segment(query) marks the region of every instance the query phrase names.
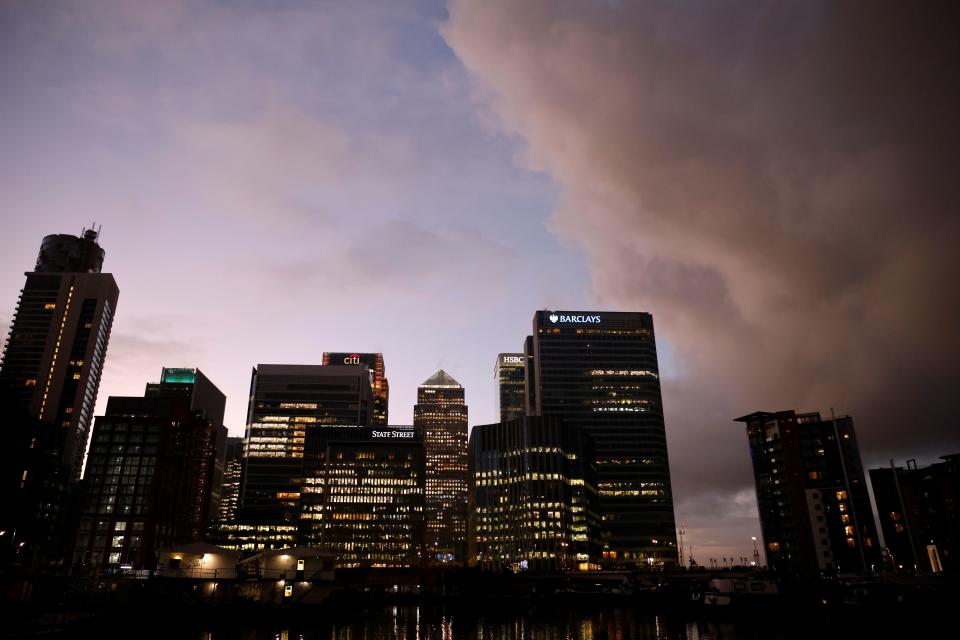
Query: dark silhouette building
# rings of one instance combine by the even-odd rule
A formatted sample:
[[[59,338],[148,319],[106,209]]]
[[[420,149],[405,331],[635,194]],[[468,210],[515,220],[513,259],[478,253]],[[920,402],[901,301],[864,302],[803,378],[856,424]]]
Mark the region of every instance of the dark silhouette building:
[[[591,444],[580,427],[565,424],[558,418],[526,417],[472,428],[469,442],[470,504],[469,563],[489,569],[544,570],[596,568],[601,554],[599,516],[597,512],[596,473]]]
[[[68,512],[75,499],[75,484],[80,474],[119,293],[112,274],[100,273],[104,256],[95,231],[89,229],[80,236],[50,235],[43,239],[35,269],[27,275],[11,325],[0,369],[0,392],[5,429],[5,444],[0,455],[3,507],[0,524],[8,548],[16,551],[7,560],[35,568],[58,566],[64,561]]]
[[[372,424],[379,425],[387,425],[389,421],[388,407],[389,403],[389,384],[385,374],[385,367],[383,353],[324,352],[322,362],[324,366],[333,365],[366,365],[371,373],[371,383],[374,395],[374,406]]]
[[[593,443],[597,477],[598,508],[602,519],[603,560],[609,564],[638,564],[658,566],[677,563],[676,533],[657,356],[652,317],[647,313],[544,311],[534,313],[533,333],[525,342],[525,353],[529,358],[526,373],[527,415],[560,418],[571,427],[580,427]]]
[[[295,526],[297,540],[313,538],[320,524],[319,519],[301,504],[303,478],[316,476],[319,459],[305,455],[307,429],[317,425],[348,425],[371,426],[374,414],[374,398],[368,366],[362,365],[280,365],[260,364],[252,372],[240,506],[237,522],[237,536],[256,535],[264,526],[283,533],[280,539],[251,540],[243,537],[243,544],[259,550],[282,547],[289,542],[286,526]],[[218,536],[217,542],[227,543]]]
[[[426,461],[426,531],[428,552],[433,562],[463,562],[466,549],[466,526],[468,490],[467,481],[467,450],[468,416],[464,388],[445,371],[440,370],[418,387],[416,404],[414,408],[414,426],[423,432]]]
[[[223,458],[226,436],[223,420],[225,401],[224,394],[197,369],[165,369],[159,383],[147,385],[144,397],[109,397],[105,414],[96,419],[84,480],[78,529],[73,548],[73,566],[76,571],[100,570],[121,565],[129,565],[134,568],[153,568],[159,548],[201,540],[217,506],[215,483],[217,460]]]
[[[494,378],[497,386],[496,409],[501,421],[505,421],[526,416],[525,372],[527,357],[522,353],[500,353],[497,358],[494,373]]]
[[[791,411],[757,412],[735,419],[745,424],[756,483],[758,507],[767,563],[770,569],[782,572],[810,571],[859,572],[879,568],[880,550],[852,417],[843,416],[824,421],[817,412],[800,414]]]
[[[893,557],[896,567],[903,570],[938,573],[942,571],[957,573],[960,569],[960,453],[941,457],[943,461],[919,468],[914,461],[908,461],[907,467],[876,468],[870,470],[870,477],[884,540]]]

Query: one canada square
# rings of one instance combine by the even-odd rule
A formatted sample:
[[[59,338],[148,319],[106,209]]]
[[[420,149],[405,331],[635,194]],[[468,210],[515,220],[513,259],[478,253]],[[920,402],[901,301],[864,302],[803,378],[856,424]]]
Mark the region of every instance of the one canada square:
[[[558,416],[567,424],[579,426],[592,439],[595,457],[604,564],[674,564],[677,558],[675,524],[655,338],[651,314],[639,312],[545,311],[535,312],[532,335],[526,341],[525,352],[531,365],[527,372],[527,415]]]

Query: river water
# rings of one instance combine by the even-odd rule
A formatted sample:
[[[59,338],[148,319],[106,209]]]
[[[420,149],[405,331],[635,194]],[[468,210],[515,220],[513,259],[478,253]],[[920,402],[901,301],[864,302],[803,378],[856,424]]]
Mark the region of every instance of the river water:
[[[185,633],[181,636],[209,640],[777,640],[791,638],[824,637],[821,629],[794,633],[796,626],[744,618],[724,621],[696,619],[689,616],[670,616],[626,608],[608,608],[506,607],[501,603],[480,601],[473,607],[460,605],[455,609],[413,606],[390,606],[326,613],[313,618],[284,622],[281,617],[268,624],[223,624]]]

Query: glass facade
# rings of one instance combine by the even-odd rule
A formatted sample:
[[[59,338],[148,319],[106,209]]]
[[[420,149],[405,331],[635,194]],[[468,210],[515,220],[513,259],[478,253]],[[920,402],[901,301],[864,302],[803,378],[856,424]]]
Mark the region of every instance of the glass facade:
[[[496,410],[501,422],[526,416],[525,400],[526,402],[525,382],[526,356],[522,353],[502,353],[498,355],[494,373],[494,377],[497,388],[496,403]]]
[[[568,425],[556,418],[527,417],[488,425],[474,426],[470,434],[469,461],[471,483],[470,522],[470,564],[490,569],[541,570],[597,568],[600,556],[599,517],[596,511],[596,468],[592,461],[592,447],[580,428]]]
[[[445,371],[440,370],[418,388],[417,403],[414,408],[414,426],[423,430],[426,455],[426,531],[429,556],[433,562],[462,562],[466,551],[466,506],[468,494],[467,475],[467,451],[468,415],[464,388]]]
[[[301,517],[313,523],[302,543],[335,552],[340,566],[355,567],[419,567],[424,542],[425,462],[423,432],[408,426],[371,427],[350,425],[314,425],[307,429],[307,453],[318,460],[318,464],[304,479]]]
[[[323,365],[366,365],[371,372],[371,383],[374,394],[374,404],[372,424],[379,425],[387,425],[389,421],[389,384],[385,374],[385,365],[382,353],[330,352],[323,352]]]
[[[241,519],[264,523],[286,523],[298,526],[299,536],[310,537],[317,524],[310,518],[301,518],[301,496],[303,479],[315,474],[319,460],[314,456],[305,456],[307,430],[313,426],[353,424],[368,426],[372,422],[374,401],[368,367],[361,365],[261,365],[253,370],[246,437],[241,499]]]
[[[532,337],[527,338],[525,352],[531,362],[526,373],[528,414],[562,418],[565,423],[582,429],[593,443],[603,547],[602,559],[609,564],[671,565],[677,562],[676,534],[656,347],[652,317],[647,313],[543,310],[535,312]]]

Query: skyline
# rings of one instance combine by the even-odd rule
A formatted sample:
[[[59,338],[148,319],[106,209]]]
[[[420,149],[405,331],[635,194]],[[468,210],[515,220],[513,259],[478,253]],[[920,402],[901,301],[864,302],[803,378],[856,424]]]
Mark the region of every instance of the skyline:
[[[552,3],[442,3],[258,7],[186,2],[166,4],[6,4],[0,10],[0,76],[10,91],[0,114],[3,236],[0,240],[0,327],[5,335],[22,281],[46,233],[76,233],[94,221],[103,225],[106,272],[115,274],[121,296],[95,415],[112,395],[139,395],[165,365],[199,367],[226,392],[230,435],[242,434],[250,369],[260,363],[320,364],[323,351],[383,352],[391,388],[391,423],[411,423],[417,384],[442,367],[464,384],[473,425],[495,422],[494,364],[498,353],[520,351],[537,308],[648,311],[655,317],[677,516],[697,548],[730,548],[705,555],[739,555],[759,529],[747,446],[733,418],[751,411],[793,409],[854,415],[867,467],[915,456],[925,464],[960,448],[949,402],[959,376],[950,362],[958,351],[956,274],[957,190],[949,170],[957,154],[956,83],[939,64],[957,49],[933,11],[920,17],[878,5],[869,24],[841,7],[788,5],[762,13],[736,3],[723,12],[701,6],[560,9]],[[855,46],[843,35],[857,23]],[[891,34],[903,44],[886,51]]]

